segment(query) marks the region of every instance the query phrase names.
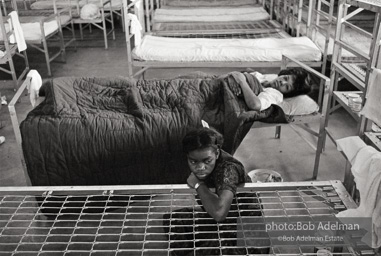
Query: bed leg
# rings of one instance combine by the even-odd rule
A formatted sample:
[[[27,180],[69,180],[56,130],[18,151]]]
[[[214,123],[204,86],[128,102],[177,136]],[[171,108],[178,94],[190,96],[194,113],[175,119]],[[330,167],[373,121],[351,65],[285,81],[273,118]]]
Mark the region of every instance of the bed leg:
[[[49,52],[47,44],[46,39],[43,40],[43,45],[44,49],[45,57],[47,65],[48,75],[49,77],[52,76],[50,64]]]
[[[62,28],[61,28],[59,32],[59,34],[61,45],[60,44],[61,58],[62,62],[66,63],[66,50],[64,38]]]
[[[114,17],[112,10],[110,14],[111,16],[111,22],[112,36],[113,40],[115,40],[115,32]]]
[[[15,92],[18,88],[18,80],[17,78],[15,69],[14,64],[12,56],[9,60],[9,66],[11,71],[12,79],[14,83],[14,90]]]
[[[80,34],[81,40],[83,40],[83,31],[82,24],[79,24]]]
[[[104,9],[101,10],[102,23],[103,33],[104,35],[105,49],[108,49],[108,40],[107,35],[106,20],[105,16]]]
[[[121,14],[121,18],[122,24],[123,32],[125,32],[125,22],[124,18],[125,20],[124,13],[122,10]]]
[[[276,126],[275,137],[275,138],[279,139],[280,138],[281,130],[281,126]]]
[[[74,24],[75,23],[71,22],[72,34],[74,42],[74,51],[77,52],[77,46],[75,32],[74,28]]]

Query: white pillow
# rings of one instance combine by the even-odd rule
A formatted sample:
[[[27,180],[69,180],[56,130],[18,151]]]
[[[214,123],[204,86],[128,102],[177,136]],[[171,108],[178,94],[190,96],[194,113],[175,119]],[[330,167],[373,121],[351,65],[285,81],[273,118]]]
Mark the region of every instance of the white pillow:
[[[282,102],[278,105],[282,108],[286,115],[306,115],[315,113],[319,111],[319,107],[318,105],[313,99],[306,95],[300,95],[294,97],[288,98],[284,98],[283,102]]]
[[[284,98],[282,103],[278,104],[282,108],[286,115],[306,115],[315,113],[319,111],[319,107],[318,105],[313,99],[306,95],[301,95],[289,98]],[[256,72],[250,73],[255,76],[261,83],[264,81],[271,81],[277,78],[279,76],[276,74],[262,74],[258,72]]]

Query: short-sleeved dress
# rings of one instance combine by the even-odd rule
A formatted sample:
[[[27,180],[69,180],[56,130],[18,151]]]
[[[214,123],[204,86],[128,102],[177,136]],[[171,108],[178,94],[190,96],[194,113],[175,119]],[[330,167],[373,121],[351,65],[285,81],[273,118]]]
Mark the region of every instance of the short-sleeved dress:
[[[215,168],[211,174],[206,178],[205,182],[208,187],[217,189],[215,190],[218,195],[220,191],[225,190],[231,190],[235,195],[238,185],[251,181],[250,177],[245,173],[244,167],[241,162],[237,160],[225,151],[221,150],[221,153],[219,157],[216,162]]]

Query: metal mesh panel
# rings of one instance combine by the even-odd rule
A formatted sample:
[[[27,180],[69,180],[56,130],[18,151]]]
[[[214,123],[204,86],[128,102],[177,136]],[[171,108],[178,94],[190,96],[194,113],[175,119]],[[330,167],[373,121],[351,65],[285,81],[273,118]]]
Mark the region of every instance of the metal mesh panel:
[[[258,21],[254,22],[214,22],[206,23],[208,22],[203,23],[199,22],[183,23],[158,23],[154,25],[158,33],[159,32],[182,31],[182,32],[203,31],[211,31],[209,32],[218,31],[239,31],[265,29],[269,30],[276,29],[282,29],[278,26],[275,26],[273,22],[267,21]]]
[[[217,223],[205,212],[193,190],[180,190],[172,189],[156,191],[142,190],[130,191],[123,189],[100,191],[76,191],[75,188],[66,191],[32,192],[2,193],[0,203],[0,255],[207,255],[289,254],[305,255],[316,252],[316,247],[299,245],[275,246],[264,228],[264,219],[282,217],[304,219],[312,219],[331,215],[346,208],[345,202],[341,199],[342,192],[338,193],[332,185],[313,185],[305,186],[243,188],[237,193],[227,218],[224,222]],[[341,246],[340,255],[352,255],[352,250],[345,245]]]
[[[213,38],[232,39],[234,38],[251,39],[272,37],[275,38],[284,38],[285,34],[279,24],[277,24],[272,21],[259,21],[255,22],[231,22],[227,23],[223,22],[207,23],[160,23],[154,24],[153,33],[155,35],[167,37],[194,38]]]

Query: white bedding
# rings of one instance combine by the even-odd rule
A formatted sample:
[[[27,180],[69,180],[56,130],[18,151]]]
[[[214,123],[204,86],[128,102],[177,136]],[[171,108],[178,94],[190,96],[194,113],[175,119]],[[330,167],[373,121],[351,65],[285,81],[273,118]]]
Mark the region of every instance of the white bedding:
[[[24,37],[26,41],[38,41],[42,39],[42,35],[39,22],[34,22],[30,23],[21,23],[21,26],[23,31]],[[53,21],[45,22],[44,24],[44,28],[45,36],[47,36],[53,33],[58,29],[58,25],[56,20],[51,20]],[[65,23],[70,20],[70,16],[60,16],[61,20],[61,23]],[[0,40],[3,40],[3,35],[0,30]],[[9,25],[5,23],[6,27],[6,30],[9,31]]]
[[[41,1],[37,1],[32,4],[31,5],[31,9],[53,9],[53,1],[51,0],[39,0]],[[76,8],[77,4],[77,0],[71,0],[70,2],[67,0],[57,0],[56,3],[57,8],[63,8],[73,6],[71,7]],[[122,7],[122,0],[112,0],[111,4],[113,9],[120,8]],[[100,3],[100,0],[87,0],[89,1],[83,0],[79,0],[79,8],[83,7],[86,3]],[[107,3],[105,7],[106,10],[110,9],[110,3]]]
[[[269,14],[265,11],[263,7],[257,7],[248,6],[244,7],[208,8],[164,8],[156,9],[154,13],[153,20],[155,22],[219,22],[242,21],[255,21],[266,20],[270,19]]]
[[[281,39],[271,38],[249,39],[210,39],[188,38],[170,38],[145,35],[141,44],[134,49],[133,53],[135,58],[140,60],[151,61],[189,62],[233,62],[235,61],[260,62],[281,61],[283,54],[293,57],[301,61],[320,61],[322,54],[318,47],[307,37],[287,38]]]
[[[31,4],[31,9],[53,9],[53,1],[51,0],[39,0]],[[77,5],[77,1],[75,0],[69,0],[71,1],[65,0],[56,0],[56,4],[57,8],[61,8],[70,7],[70,6],[74,7]],[[79,3],[80,7],[82,7],[86,2],[86,0],[80,0]]]

